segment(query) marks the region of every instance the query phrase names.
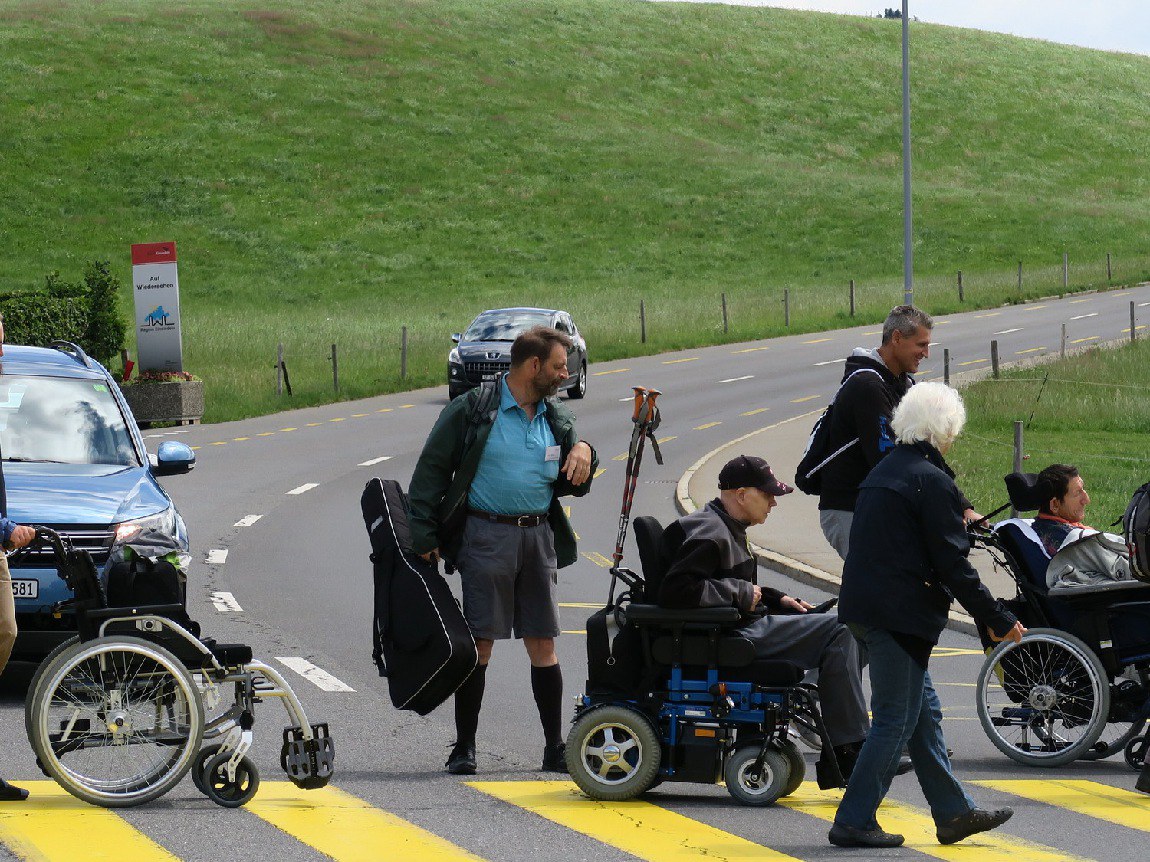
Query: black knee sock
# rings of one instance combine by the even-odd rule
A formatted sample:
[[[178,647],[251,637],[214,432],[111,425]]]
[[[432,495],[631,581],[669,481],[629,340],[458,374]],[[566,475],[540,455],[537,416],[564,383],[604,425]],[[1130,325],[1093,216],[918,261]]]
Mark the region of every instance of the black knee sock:
[[[479,664],[455,694],[455,720],[457,732],[457,744],[474,744],[484,694],[487,665]]]
[[[559,663],[548,667],[531,667],[531,680],[533,693],[537,706],[545,738],[545,743],[549,746],[554,746],[563,740],[562,729],[562,706],[563,686],[562,673]]]

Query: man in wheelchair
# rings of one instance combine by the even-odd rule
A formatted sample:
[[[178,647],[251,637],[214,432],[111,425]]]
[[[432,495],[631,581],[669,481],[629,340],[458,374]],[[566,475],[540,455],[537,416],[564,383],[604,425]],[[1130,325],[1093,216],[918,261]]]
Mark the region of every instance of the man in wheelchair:
[[[728,462],[719,473],[719,497],[669,526],[662,536],[662,552],[669,565],[656,600],[661,606],[678,609],[735,606],[744,615],[738,633],[752,641],[758,659],[785,659],[807,670],[819,669],[818,691],[827,731],[844,778],[849,776],[869,727],[860,676],[860,663],[856,641],[834,615],[809,613],[812,605],[756,583],[756,561],[747,548],[747,528],[764,522],[780,497],[795,490],[778,480],[762,458],[742,455]]]

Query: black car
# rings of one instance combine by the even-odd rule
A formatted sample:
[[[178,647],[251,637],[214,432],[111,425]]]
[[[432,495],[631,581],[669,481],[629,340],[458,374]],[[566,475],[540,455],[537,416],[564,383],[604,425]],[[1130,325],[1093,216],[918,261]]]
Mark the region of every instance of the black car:
[[[477,316],[462,334],[452,334],[452,340],[456,345],[448,354],[448,378],[449,396],[453,398],[510,369],[510,345],[521,332],[538,325],[550,326],[570,336],[574,344],[568,358],[569,377],[559,387],[572,399],[584,398],[587,387],[587,346],[569,314],[564,311],[525,307],[486,310]]]

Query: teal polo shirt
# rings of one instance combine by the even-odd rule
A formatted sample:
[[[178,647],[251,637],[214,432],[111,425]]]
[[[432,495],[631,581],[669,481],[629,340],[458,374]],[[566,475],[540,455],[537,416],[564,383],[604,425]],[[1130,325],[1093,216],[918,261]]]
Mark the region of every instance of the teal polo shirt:
[[[546,417],[547,401],[539,402],[534,420],[528,420],[526,412],[517,404],[504,378],[501,382],[500,404],[469,492],[468,507],[491,513],[511,515],[547,513],[552,499],[552,486],[559,474],[559,450]]]

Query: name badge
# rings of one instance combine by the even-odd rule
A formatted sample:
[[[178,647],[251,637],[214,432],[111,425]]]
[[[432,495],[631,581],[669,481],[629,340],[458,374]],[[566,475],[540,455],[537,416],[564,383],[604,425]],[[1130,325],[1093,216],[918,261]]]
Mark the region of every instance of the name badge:
[[[553,446],[548,446],[545,451],[545,461],[548,462],[554,461],[556,462],[560,460],[561,448],[558,444]]]

